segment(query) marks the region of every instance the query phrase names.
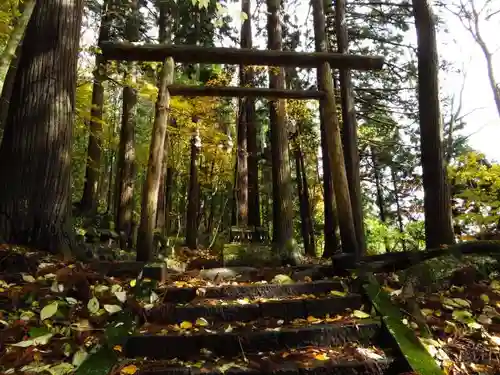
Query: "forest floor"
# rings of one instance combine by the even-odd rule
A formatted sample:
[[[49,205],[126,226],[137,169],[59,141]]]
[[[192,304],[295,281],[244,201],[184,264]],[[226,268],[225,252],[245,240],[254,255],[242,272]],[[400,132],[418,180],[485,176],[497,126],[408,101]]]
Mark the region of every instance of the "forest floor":
[[[0,373],[50,373],[54,375],[68,374],[78,368],[79,373],[103,375],[109,372],[122,375],[161,373],[269,373],[287,370],[299,373],[319,373],[331,368],[340,373],[402,373],[406,371],[393,344],[380,334],[380,321],[369,303],[359,292],[355,277],[340,278],[328,274],[328,268],[319,264],[301,268],[282,267],[257,269],[246,267],[232,268],[233,273],[196,268],[164,274],[161,281],[137,277],[137,272],[123,273],[119,276],[106,276],[94,265],[77,263],[67,264],[54,257],[31,253],[24,248],[0,248]],[[417,293],[417,300],[432,335],[422,340],[428,351],[447,374],[496,374],[500,372],[500,278],[494,273],[488,279],[475,272],[471,278],[470,272],[461,281],[431,292]],[[398,274],[378,275],[383,288],[404,311],[405,305],[401,298],[402,283]],[[216,256],[207,252],[192,253],[182,250],[178,258],[186,263],[199,264],[216,260]],[[412,315],[408,314],[405,323],[422,336]]]

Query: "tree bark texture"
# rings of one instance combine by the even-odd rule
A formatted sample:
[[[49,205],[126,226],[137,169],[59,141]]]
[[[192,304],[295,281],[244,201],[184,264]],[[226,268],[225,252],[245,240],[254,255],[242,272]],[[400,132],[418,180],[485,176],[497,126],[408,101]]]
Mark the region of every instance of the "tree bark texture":
[[[339,69],[339,78],[341,95],[342,117],[342,138],[346,167],[346,171],[353,214],[355,228],[358,241],[359,250],[363,255],[365,252],[365,236],[364,229],[361,184],[358,145],[356,113],[355,109],[352,79],[349,69]],[[348,32],[346,24],[346,0],[335,0],[336,27],[336,36],[338,48],[338,53],[348,54]]]
[[[186,246],[193,250],[197,249],[198,235],[198,215],[200,203],[200,190],[198,174],[198,160],[201,148],[201,141],[198,130],[196,134],[192,137],[191,142],[190,169],[190,175],[188,193],[188,200],[186,222]]]
[[[141,219],[138,233],[137,246],[137,261],[151,261],[153,256],[153,237],[156,224],[156,218],[158,203],[158,195],[160,184],[160,179],[162,174],[163,158],[167,156],[165,145],[167,133],[170,99],[167,87],[173,80],[174,76],[174,64],[173,59],[169,58],[164,62],[160,76],[160,81],[157,101],[155,111],[155,119],[153,125],[153,132],[150,147],[147,171],[142,194],[141,215]]]
[[[89,127],[89,136],[87,154],[87,160],[84,185],[80,208],[83,213],[92,215],[97,212],[99,200],[99,179],[102,161],[102,131],[104,96],[104,90],[103,83],[106,77],[106,62],[101,54],[96,54],[92,97],[91,117]],[[101,22],[98,39],[99,43],[109,40],[110,32],[110,0],[105,0],[102,7]]]
[[[439,104],[438,57],[436,42],[436,34],[433,14],[427,0],[413,0],[413,6],[418,46],[417,52],[418,56],[418,89],[421,153],[423,174],[426,244],[428,248],[438,247],[443,244],[450,244],[454,242],[449,188],[447,181],[447,175],[444,160],[443,135]]]
[[[0,238],[10,243],[29,245],[38,249],[69,254],[73,244],[71,223],[70,180],[72,133],[75,98],[77,61],[81,22],[83,11],[83,0],[46,0],[37,2],[26,30],[11,99],[3,142],[0,148],[0,175],[4,177],[0,181]]]
[[[326,92],[326,98],[320,102],[320,108],[322,119],[325,122],[324,129],[326,152],[322,158],[328,158],[329,167],[332,171],[333,186],[336,200],[339,222],[340,233],[343,251],[360,255],[356,234],[347,178],[346,174],[344,156],[341,139],[340,127],[337,110],[337,105],[334,92],[331,68],[328,63],[324,63],[318,69],[318,83],[319,89]],[[315,1],[311,1],[313,11],[315,36],[316,44],[316,48],[325,51],[326,47],[325,18],[322,1]]]
[[[120,235],[120,245],[122,248],[131,247],[133,234],[132,227],[133,202],[135,179],[135,136],[136,114],[137,94],[136,90],[133,86],[135,79],[135,74],[134,63],[128,64],[128,71],[125,75],[124,82],[131,81],[132,85],[126,85],[123,89],[123,103],[119,150],[118,149],[117,173],[116,206],[117,212],[116,227]],[[126,35],[128,40],[133,42],[139,40],[138,9],[138,4],[137,0],[132,0],[127,18],[126,29]]]

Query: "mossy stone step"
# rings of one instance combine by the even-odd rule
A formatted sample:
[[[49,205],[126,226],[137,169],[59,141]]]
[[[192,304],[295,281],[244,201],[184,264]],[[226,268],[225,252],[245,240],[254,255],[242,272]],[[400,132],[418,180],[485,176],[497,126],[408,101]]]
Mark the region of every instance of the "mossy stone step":
[[[161,324],[172,324],[187,321],[192,322],[201,317],[214,321],[221,321],[228,322],[235,321],[246,322],[256,320],[260,318],[278,318],[288,321],[298,318],[304,318],[308,316],[320,317],[328,314],[331,316],[342,313],[349,309],[355,310],[360,308],[363,303],[363,297],[358,294],[351,294],[344,297],[330,297],[314,299],[297,299],[274,301],[270,301],[240,305],[236,304],[220,305],[210,305],[174,306],[171,304],[163,305],[144,312],[145,320],[149,322]]]
[[[180,303],[188,303],[198,297],[201,293],[204,298],[217,299],[235,299],[247,298],[251,299],[260,298],[274,298],[294,296],[298,296],[306,294],[312,294],[317,295],[322,294],[326,294],[333,290],[344,291],[344,286],[340,280],[323,280],[307,283],[301,282],[290,284],[262,284],[240,285],[228,285],[217,287],[184,287],[180,288],[174,287],[169,287],[160,291],[164,296],[163,302]]]
[[[132,336],[127,339],[124,348],[124,355],[129,358],[145,358],[154,359],[191,358],[204,350],[212,352],[214,356],[234,357],[244,353],[270,352],[290,348],[301,348],[309,346],[319,346],[323,347],[344,344],[350,342],[358,342],[362,344],[369,344],[377,342],[377,338],[380,333],[380,320],[371,320],[360,323],[347,325],[337,324],[320,324],[297,328],[284,328],[277,331],[249,331],[211,334],[202,334],[180,335],[176,334],[162,335],[150,335]]]

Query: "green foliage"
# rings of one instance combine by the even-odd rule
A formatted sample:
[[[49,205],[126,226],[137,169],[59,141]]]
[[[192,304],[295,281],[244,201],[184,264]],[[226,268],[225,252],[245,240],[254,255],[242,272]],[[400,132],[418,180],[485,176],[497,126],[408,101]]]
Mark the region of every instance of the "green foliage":
[[[460,231],[460,235],[473,236],[480,232],[493,232],[497,230],[500,217],[500,165],[495,163],[488,162],[483,155],[477,152],[469,152],[461,156],[448,168],[451,185],[451,189],[453,197],[453,214],[456,226]]]

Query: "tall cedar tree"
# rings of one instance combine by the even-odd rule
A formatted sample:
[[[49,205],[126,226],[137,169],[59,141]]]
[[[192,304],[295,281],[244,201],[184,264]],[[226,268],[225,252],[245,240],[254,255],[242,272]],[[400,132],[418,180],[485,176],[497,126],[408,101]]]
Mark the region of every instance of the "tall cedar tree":
[[[132,220],[133,202],[135,179],[135,137],[136,115],[137,93],[135,88],[131,85],[126,85],[123,89],[123,104],[119,147],[118,152],[116,187],[116,227],[120,235],[120,246],[124,248],[132,246],[133,228]],[[139,40],[139,17],[138,0],[131,0],[128,10],[125,34],[128,41],[135,42]],[[135,80],[134,63],[128,63],[128,71],[124,76],[124,82]]]
[[[238,124],[237,133],[237,149],[235,185],[237,218],[237,225],[244,226],[248,225],[249,197],[249,181],[248,156],[247,143],[248,145],[247,131],[248,127],[247,118],[248,102],[252,99],[248,98],[241,98],[239,102]],[[240,42],[241,48],[251,48],[251,21],[249,17],[241,23],[241,40]],[[251,68],[241,64],[239,68],[240,80],[240,86],[244,86],[249,85],[247,69]],[[250,8],[250,0],[242,0],[241,4],[242,12],[249,14]]]
[[[444,161],[444,151],[442,139],[442,128],[439,101],[438,62],[434,16],[427,0],[413,0],[413,5],[418,47],[418,93],[420,124],[421,153],[423,174],[426,244],[427,248],[434,248],[444,244],[450,244],[454,242],[449,189]]]
[[[332,73],[329,63],[324,63],[318,69],[318,83],[319,89],[326,92],[326,98],[321,100],[320,105],[320,119],[323,124],[324,132],[326,154],[322,156],[328,159],[328,167],[332,169],[333,184],[337,206],[340,233],[343,251],[360,255],[358,241],[356,234],[352,209],[345,167],[344,156],[342,146],[339,121],[333,85]],[[312,0],[311,3],[313,9],[314,25],[316,48],[319,51],[327,51],[327,45],[324,6],[323,2]]]
[[[255,109],[255,99],[248,96],[245,100],[245,117],[247,126],[246,133],[247,137],[248,169],[248,223],[253,227],[260,227],[261,223],[260,214],[259,175],[259,161],[257,137],[258,137],[258,127]],[[251,0],[242,0],[242,11],[247,15],[247,19],[242,23],[241,38],[241,44],[242,48],[252,48]],[[254,86],[255,73],[252,67],[247,66],[245,69],[245,85]]]
[[[82,213],[92,214],[96,212],[98,207],[99,183],[101,164],[103,107],[104,103],[104,88],[103,83],[106,77],[106,63],[101,54],[96,54],[92,97],[91,116],[89,126],[89,134],[86,171],[82,198],[80,202],[80,209]],[[102,6],[101,17],[101,21],[98,38],[98,43],[109,40],[111,23],[110,16],[110,0],[105,0]]]
[[[363,212],[361,190],[360,165],[358,148],[357,125],[356,114],[354,102],[353,85],[351,76],[351,72],[347,69],[340,69],[339,77],[341,96],[342,118],[342,137],[345,159],[346,169],[355,228],[360,252],[364,253],[365,249],[365,238],[363,220]],[[346,19],[346,0],[335,0],[335,7],[336,31],[338,48],[338,52],[348,54],[348,33]]]
[[[273,204],[273,245],[281,252],[285,252],[291,244],[293,233],[293,220],[291,184],[291,177],[288,147],[288,135],[285,118],[286,114],[285,100],[269,100],[272,168]],[[267,0],[268,19],[267,23],[268,39],[268,50],[282,50],[282,44],[281,25],[278,12],[280,8],[281,0]],[[285,80],[283,68],[273,67],[269,67],[269,74],[270,88],[275,89],[284,89],[285,85]],[[286,253],[282,255],[292,255]]]
[[[164,146],[168,144],[167,135],[167,126],[169,117],[170,95],[167,86],[173,83],[174,73],[174,62],[172,58],[167,58],[164,62],[162,66],[158,81],[158,95],[155,107],[155,117],[153,125],[147,170],[142,192],[141,219],[138,232],[137,245],[137,261],[151,261],[153,256],[153,241],[158,204],[158,194],[160,186],[160,179],[162,176],[163,158],[168,156],[168,149]],[[160,32],[160,43],[166,43],[169,37],[165,29],[166,22],[164,18],[159,20]],[[166,17],[167,13],[163,10],[159,15]],[[163,4],[159,6],[166,7]]]
[[[337,222],[336,217],[337,217],[335,197],[333,182],[332,169],[330,165],[330,160],[328,156],[330,152],[327,145],[327,125],[324,118],[324,111],[320,109],[320,137],[322,156],[323,189],[324,201],[324,246],[323,257],[329,257],[339,248],[339,242],[336,235]],[[315,36],[315,50],[318,52],[327,51],[326,36],[323,42],[319,36]],[[319,2],[312,0],[311,2],[312,6],[316,6]],[[317,80],[320,83],[320,73],[318,69]],[[322,6],[317,12],[322,12]],[[313,22],[317,23],[316,18]]]
[[[72,132],[74,113],[77,63],[81,23],[83,11],[83,0],[45,0],[37,2],[25,34],[9,109],[3,142],[0,148],[0,172],[3,177],[0,182],[0,238],[8,242],[32,246],[38,249],[64,253],[67,257],[72,249],[70,197],[70,179]]]

